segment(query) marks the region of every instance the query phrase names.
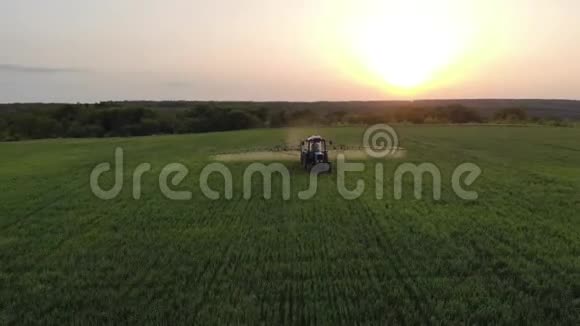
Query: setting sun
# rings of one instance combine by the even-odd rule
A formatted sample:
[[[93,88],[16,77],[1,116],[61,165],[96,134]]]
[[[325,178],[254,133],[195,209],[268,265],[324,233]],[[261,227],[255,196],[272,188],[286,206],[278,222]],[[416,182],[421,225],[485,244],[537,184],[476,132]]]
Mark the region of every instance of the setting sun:
[[[396,93],[414,93],[447,82],[466,63],[474,36],[473,19],[469,14],[468,7],[459,3],[451,9],[426,1],[413,1],[381,3],[371,1],[363,8],[345,13],[341,23],[343,51],[348,52],[346,61],[343,65],[349,74],[360,80],[380,88],[386,88]]]
[[[407,89],[417,87],[431,80],[439,71],[452,62],[457,54],[460,40],[456,39],[444,21],[438,21],[429,16],[411,18],[412,8],[399,8],[399,10],[386,19],[380,16],[371,18],[369,23],[363,25],[356,35],[357,39],[353,42],[354,51],[369,70],[387,83],[393,86]]]

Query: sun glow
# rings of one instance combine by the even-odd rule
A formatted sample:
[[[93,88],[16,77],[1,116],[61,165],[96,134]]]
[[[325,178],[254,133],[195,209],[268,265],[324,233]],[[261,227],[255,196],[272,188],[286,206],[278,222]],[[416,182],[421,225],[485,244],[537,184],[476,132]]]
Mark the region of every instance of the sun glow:
[[[453,37],[445,23],[436,21],[429,16],[419,17],[409,8],[402,8],[389,19],[378,17],[372,18],[369,23],[364,24],[353,42],[354,48],[362,62],[373,72],[389,84],[402,88],[414,88],[429,81],[443,68],[452,62],[457,52],[457,41]]]
[[[448,0],[449,5],[441,5],[440,1],[424,0],[363,1],[365,6],[358,5],[343,14],[341,25],[343,65],[349,74],[360,80],[399,94],[413,94],[427,89],[445,84],[454,78],[466,63],[473,48],[474,30],[474,19],[469,8],[462,1]]]

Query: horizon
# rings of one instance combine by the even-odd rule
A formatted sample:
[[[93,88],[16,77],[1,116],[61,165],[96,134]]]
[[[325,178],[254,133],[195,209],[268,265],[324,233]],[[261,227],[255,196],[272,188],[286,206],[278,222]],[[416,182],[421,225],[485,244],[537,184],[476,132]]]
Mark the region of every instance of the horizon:
[[[224,0],[115,1],[83,2],[57,0],[49,2],[35,1],[8,2],[0,4],[0,42],[4,50],[0,54],[0,103],[94,103],[106,101],[344,102],[446,100],[580,100],[580,45],[580,22],[575,15],[580,9],[580,3],[568,0],[501,1],[417,0],[309,1],[297,2],[249,0],[242,3]]]
[[[28,102],[0,102],[0,105],[32,105],[36,104],[45,105],[76,104],[84,104],[93,105],[101,103],[113,102],[124,103],[149,102],[153,103],[170,102],[213,103],[267,103],[304,103],[308,104],[325,103],[393,103],[402,102],[406,103],[423,102],[440,102],[455,101],[459,102],[464,101],[479,101],[483,102],[488,101],[537,101],[580,102],[580,99],[560,98],[423,98],[419,99],[383,99],[353,100],[215,100],[193,99],[161,99],[157,100],[145,99],[125,100],[127,99],[115,100],[110,100],[79,102]]]

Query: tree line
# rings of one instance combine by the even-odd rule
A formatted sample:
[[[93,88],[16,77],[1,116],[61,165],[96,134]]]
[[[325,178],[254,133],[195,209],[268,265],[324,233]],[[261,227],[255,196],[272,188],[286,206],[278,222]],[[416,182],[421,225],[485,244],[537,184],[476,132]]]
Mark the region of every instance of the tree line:
[[[256,128],[274,128],[294,126],[321,125],[354,125],[384,123],[410,123],[414,124],[443,123],[461,124],[494,122],[501,123],[547,123],[555,125],[566,125],[558,118],[547,121],[537,118],[529,117],[525,109],[517,108],[498,109],[492,117],[483,117],[478,110],[458,104],[432,108],[406,107],[394,110],[373,112],[360,112],[353,110],[329,110],[295,109],[264,107],[259,104],[197,103],[178,110],[150,108],[111,102],[103,102],[95,104],[72,104],[54,105],[38,108],[34,104],[15,110],[0,111],[0,140],[11,141],[28,139],[51,138],[119,137],[212,132]]]

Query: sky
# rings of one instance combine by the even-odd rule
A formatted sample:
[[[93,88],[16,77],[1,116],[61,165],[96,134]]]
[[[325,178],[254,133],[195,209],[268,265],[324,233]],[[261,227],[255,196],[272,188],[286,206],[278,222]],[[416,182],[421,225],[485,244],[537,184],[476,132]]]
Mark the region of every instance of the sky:
[[[92,102],[110,100],[247,100],[260,101],[379,100],[455,98],[549,98],[580,99],[580,0],[213,0],[0,0],[0,102]]]

